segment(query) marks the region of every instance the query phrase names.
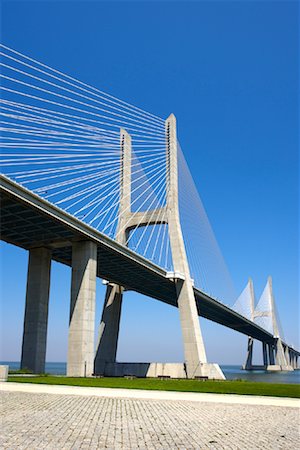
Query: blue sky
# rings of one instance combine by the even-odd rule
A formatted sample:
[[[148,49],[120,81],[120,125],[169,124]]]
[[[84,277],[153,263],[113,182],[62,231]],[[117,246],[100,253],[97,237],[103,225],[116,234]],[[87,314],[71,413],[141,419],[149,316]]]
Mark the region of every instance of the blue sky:
[[[256,295],[260,295],[269,274],[273,276],[274,292],[282,324],[289,342],[297,344],[299,316],[298,295],[298,130],[299,110],[298,3],[285,1],[195,2],[73,2],[24,2],[2,1],[2,40],[4,44],[116,96],[164,118],[174,111],[178,121],[178,134],[184,152],[237,290],[242,291],[249,275],[253,277]],[[136,294],[127,294],[124,303],[118,356],[120,360],[150,360],[175,361],[183,359],[178,311],[160,303]],[[2,292],[1,298],[3,343],[0,359],[18,360],[20,356],[26,282],[27,252],[3,243],[1,256]],[[70,283],[70,269],[53,263],[51,293],[47,360],[64,361],[66,357]],[[224,363],[241,363],[246,354],[246,338],[218,325],[201,320],[202,327],[210,361]],[[101,313],[104,291],[100,281],[97,294],[97,319]]]

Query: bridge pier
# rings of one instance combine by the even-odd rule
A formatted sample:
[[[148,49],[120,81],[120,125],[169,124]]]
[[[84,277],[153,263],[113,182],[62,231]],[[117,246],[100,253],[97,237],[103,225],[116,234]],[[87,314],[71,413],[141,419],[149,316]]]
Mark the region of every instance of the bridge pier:
[[[293,369],[298,369],[298,355],[292,350],[290,353],[290,365],[291,365]]]
[[[291,366],[293,363],[292,352],[293,351],[289,350],[289,362]]]
[[[263,362],[263,366],[253,366],[252,361],[252,344],[253,346],[250,336],[248,342],[248,350],[247,361],[244,368],[249,370],[262,369],[266,369],[272,371],[289,370],[293,370],[292,364],[290,358],[290,354],[288,346],[284,344],[279,336],[279,331],[276,314],[272,286],[272,279],[269,277],[261,297],[255,310],[254,307],[254,296],[252,293],[250,306],[251,308],[251,320],[254,321],[262,317],[268,317],[271,319],[272,325],[273,342],[262,342]],[[262,300],[265,307],[266,298],[268,302],[268,308],[260,312],[259,305]]]
[[[254,365],[253,362],[253,352],[254,340],[252,337],[248,337],[248,344],[247,357],[245,365],[243,367],[244,370],[263,370],[268,368],[268,355],[267,348],[268,344],[264,342],[262,342],[262,348],[263,364],[261,365]]]
[[[263,365],[253,365],[252,359],[253,357],[253,347],[254,341],[252,337],[248,337],[248,346],[246,362],[242,369],[249,370],[262,370],[264,369],[270,371],[286,371],[293,370],[294,366],[289,356],[287,359],[287,353],[290,353],[287,346],[284,350],[282,342],[279,338],[276,341],[275,346],[274,344],[262,342]]]
[[[268,346],[269,361],[269,365],[275,365],[274,351],[274,347],[273,344],[267,344]]]
[[[266,369],[268,365],[268,361],[267,344],[265,342],[262,342],[263,359],[263,364]]]
[[[70,318],[68,344],[67,376],[89,376],[93,374],[94,370],[94,339],[95,317],[96,287],[97,257],[97,246],[94,242],[88,241],[79,241],[72,244],[72,270],[71,293]]]
[[[242,367],[246,370],[252,370],[253,366],[252,364],[253,354],[253,347],[254,341],[252,337],[248,337],[248,341],[247,354],[246,362],[244,366]]]
[[[282,366],[287,366],[287,362],[286,361],[283,347],[281,339],[277,338],[275,346],[275,364]]]
[[[25,309],[24,326],[22,347],[21,366],[22,369],[28,368],[35,373],[43,373],[45,370],[45,364],[47,333],[50,280],[51,260],[51,251],[46,248],[42,247],[29,250],[29,256],[27,282],[26,303]]]
[[[106,291],[105,299],[99,331],[98,343],[96,349],[94,372],[99,375],[104,375],[106,363],[115,363],[117,350],[119,330],[123,292],[123,288],[114,284],[108,284]]]
[[[281,370],[286,371],[293,370],[293,366],[294,365],[290,364],[289,357],[287,360],[286,355],[282,342],[280,338],[277,338],[276,341],[274,348],[275,346],[275,365],[273,368],[272,366],[268,366],[268,370]]]
[[[207,364],[208,367],[205,349],[201,332],[193,290],[190,280],[178,280],[176,283],[177,298],[180,318],[183,339],[186,369],[187,378],[193,378],[196,376],[204,376],[203,370]],[[221,370],[219,376],[214,376],[216,378],[220,378]],[[211,372],[210,377],[214,377]]]
[[[293,352],[291,352],[290,361],[291,366],[294,367],[295,363],[294,362],[295,357]]]
[[[284,350],[285,358],[286,361],[288,365],[292,365],[291,362],[290,352],[288,346],[286,345]]]
[[[290,362],[290,364],[293,368],[294,364],[294,354],[291,350],[289,360]]]

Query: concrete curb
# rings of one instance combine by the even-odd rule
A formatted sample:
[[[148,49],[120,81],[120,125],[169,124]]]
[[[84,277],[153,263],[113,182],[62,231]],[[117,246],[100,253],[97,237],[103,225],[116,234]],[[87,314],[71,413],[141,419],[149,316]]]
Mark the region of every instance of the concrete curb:
[[[203,402],[216,403],[239,404],[272,406],[300,408],[300,400],[293,398],[246,395],[228,394],[195,393],[189,392],[160,391],[152,390],[124,389],[71,386],[53,385],[47,385],[26,383],[6,382],[0,382],[0,391],[5,392],[16,392],[41,393],[67,395],[90,396],[117,398],[156,400],[167,400],[184,401]]]

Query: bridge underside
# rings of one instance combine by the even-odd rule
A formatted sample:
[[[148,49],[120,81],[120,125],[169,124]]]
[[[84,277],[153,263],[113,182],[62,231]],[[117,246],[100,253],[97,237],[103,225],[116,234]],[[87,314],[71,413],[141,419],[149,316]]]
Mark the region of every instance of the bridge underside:
[[[1,191],[1,239],[7,242],[28,250],[33,248],[46,247],[52,249],[52,259],[67,265],[72,266],[72,242],[91,239],[90,234],[81,231],[59,220],[54,219],[40,210],[3,191]],[[100,236],[95,240],[97,244],[97,277],[122,285],[127,289],[135,290],[145,295],[153,297],[174,305],[175,291],[175,286],[170,280],[166,279],[164,271],[150,270],[146,267],[141,265],[139,260],[128,258],[126,250],[123,254],[113,248],[118,246],[105,245],[105,241],[100,233],[94,232]]]
[[[177,307],[175,283],[166,277],[166,272],[160,268],[83,223],[7,179],[1,176],[1,239],[7,242],[28,250],[33,248],[42,247],[51,248],[53,260],[72,266],[72,243],[77,241],[92,240],[97,244],[97,276],[123,286],[128,290],[132,290]],[[273,336],[266,331],[224,305],[198,290],[194,289],[197,306],[199,315],[203,317],[262,341],[270,343],[274,342]]]

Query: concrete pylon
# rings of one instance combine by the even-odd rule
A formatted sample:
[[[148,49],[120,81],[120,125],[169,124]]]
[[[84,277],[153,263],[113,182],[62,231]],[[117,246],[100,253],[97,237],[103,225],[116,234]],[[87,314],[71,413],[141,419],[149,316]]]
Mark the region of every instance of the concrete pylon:
[[[288,365],[292,365],[291,362],[290,354],[288,346],[286,345],[284,350],[285,354],[285,359]]]
[[[276,338],[274,343],[266,342],[262,342],[263,366],[257,366],[252,364],[253,346],[253,340],[250,336],[248,339],[248,346],[247,359],[244,368],[248,370],[257,369],[262,367],[268,370],[291,370],[292,368],[287,358],[286,357],[287,355],[283,347],[282,341],[279,335],[279,329],[275,310],[275,306],[272,288],[272,279],[270,276],[268,279],[262,295],[258,303],[263,299],[263,303],[267,301],[268,308],[264,311],[254,309],[254,293],[253,296],[253,300],[251,310],[251,320],[255,321],[257,319],[263,317],[270,317],[272,322],[272,327],[274,338]],[[252,293],[253,291],[253,284],[252,286]]]
[[[254,320],[255,302],[255,298],[253,282],[252,278],[249,278],[248,282],[250,294],[250,318],[253,322]]]
[[[295,352],[291,351],[291,354],[290,363],[293,368],[296,368],[296,357]]]
[[[275,364],[278,366],[280,366],[281,370],[293,370],[293,366],[289,364],[289,363],[286,359],[286,358],[282,342],[283,341],[279,338],[277,338],[275,346]]]
[[[272,324],[272,329],[275,340],[274,344],[269,344],[269,363],[266,370],[292,370],[292,368],[288,361],[287,361],[280,334],[277,319],[275,307],[275,303],[273,293],[272,282],[272,278],[269,276],[261,298],[267,297],[268,310],[262,311],[254,311],[254,319],[262,317],[270,317]]]
[[[94,371],[94,341],[95,319],[96,287],[97,263],[97,244],[91,241],[81,241],[73,243],[72,250],[72,270],[71,293],[70,318],[68,342],[67,375],[83,377],[92,375]]]
[[[48,311],[50,280],[51,256],[51,251],[46,248],[34,248],[29,251],[29,255],[25,312],[21,362],[21,369],[29,369],[35,373],[43,373],[45,369],[46,343],[47,337]]]
[[[172,113],[166,121],[166,124],[167,166],[169,170],[169,187],[166,207],[167,211],[169,235],[174,271],[178,272],[182,275],[182,279],[176,279],[176,285],[177,299],[183,338],[184,350],[187,377],[192,378],[196,376],[207,376],[210,378],[225,378],[218,365],[208,364],[200,326],[191,277],[181,228],[179,212],[178,187],[178,162],[177,143],[176,118]]]
[[[276,339],[274,344],[262,342],[263,366],[253,365],[252,359],[253,355],[253,338],[249,336],[248,341],[247,357],[245,365],[243,367],[247,370],[254,370],[260,368],[264,368],[268,370],[290,370],[292,369],[291,365],[286,357],[287,355],[283,347],[282,341],[279,335],[279,329],[276,316],[274,299],[272,289],[272,279],[269,277],[261,298],[264,298],[265,294],[267,298],[268,309],[264,311],[258,311],[254,309],[254,293],[252,280],[249,279],[249,281],[241,296],[247,293],[250,295],[250,319],[253,321],[258,318],[265,317],[270,317],[272,322],[272,327],[274,336]]]
[[[270,366],[275,365],[274,348],[275,347],[271,344],[267,344],[268,346],[268,350],[269,364]]]
[[[102,375],[105,373],[105,365],[108,363],[114,363],[116,359],[119,331],[122,304],[123,294],[123,287],[110,283],[107,285],[105,298],[99,330],[94,366],[94,373]],[[120,136],[121,161],[120,180],[120,194],[119,217],[116,234],[116,241],[127,246],[128,230],[126,225],[131,213],[131,137],[124,129],[120,129]]]
[[[276,338],[275,349],[275,365],[279,367],[282,370],[293,370],[292,366],[289,363],[286,359],[284,350],[277,320],[274,297],[273,294],[272,278],[273,277],[269,276],[267,282],[268,291],[269,293],[271,310],[270,310],[272,321],[273,333]]]
[[[217,364],[208,364],[206,354],[199,323],[198,315],[181,228],[179,216],[178,193],[178,181],[176,119],[172,113],[165,123],[166,140],[167,180],[169,187],[166,206],[146,212],[131,212],[131,139],[127,132],[121,128],[121,180],[119,219],[116,239],[125,246],[131,229],[150,225],[168,224],[170,243],[175,274],[179,273],[180,277],[176,279],[176,285],[177,299],[183,336],[186,374],[189,379],[198,376],[224,379],[224,375]],[[105,373],[106,363],[115,362],[122,300],[122,288],[112,285],[107,288],[106,299],[101,320],[99,336],[99,342],[95,360],[95,373]]]
[[[253,347],[254,341],[252,337],[248,337],[248,341],[247,354],[246,362],[244,366],[242,367],[246,370],[252,370],[253,368]]]
[[[262,342],[263,361],[264,368],[267,369],[268,363],[268,359],[267,344],[264,342]]]
[[[274,336],[279,338],[280,335],[277,320],[275,309],[275,303],[273,293],[272,278],[273,277],[269,276],[267,282],[267,286],[269,291],[270,305],[270,315],[271,313],[273,332]]]

